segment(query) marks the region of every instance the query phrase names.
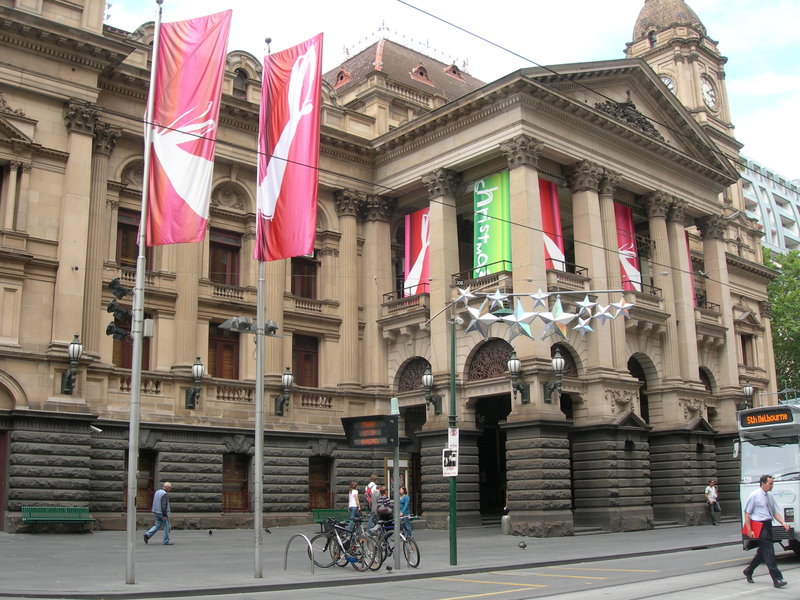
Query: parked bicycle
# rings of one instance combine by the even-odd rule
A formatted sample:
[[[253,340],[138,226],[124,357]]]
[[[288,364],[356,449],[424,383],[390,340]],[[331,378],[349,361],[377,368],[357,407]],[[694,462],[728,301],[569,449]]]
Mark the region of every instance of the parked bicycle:
[[[343,567],[350,563],[356,571],[364,571],[370,568],[374,570],[380,567],[380,550],[376,539],[365,533],[359,528],[349,529],[347,522],[341,523],[335,519],[329,518],[323,524],[324,531],[314,536],[311,540],[311,546],[310,553],[315,565],[326,568],[336,565]]]
[[[380,520],[377,525],[370,530],[377,538],[381,564],[389,557],[393,555],[395,543],[393,538],[394,528],[394,520]],[[408,565],[413,568],[418,567],[420,560],[420,551],[416,540],[411,536],[405,534],[401,523],[400,539],[401,539],[403,555]],[[402,516],[400,521],[410,519],[410,516]]]

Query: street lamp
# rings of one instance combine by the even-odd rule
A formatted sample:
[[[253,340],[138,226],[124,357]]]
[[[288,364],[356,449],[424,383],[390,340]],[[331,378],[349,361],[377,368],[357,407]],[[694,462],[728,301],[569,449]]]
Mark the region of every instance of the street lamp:
[[[749,378],[746,378],[744,386],[742,388],[743,395],[745,400],[743,406],[739,409],[743,410],[751,407],[754,393],[754,389],[750,382]]]
[[[77,368],[84,348],[80,342],[78,334],[74,334],[74,338],[68,346],[67,350],[69,358],[69,369],[62,374],[61,387],[61,393],[67,395],[71,395],[75,386],[77,375]]]
[[[201,389],[202,379],[204,375],[204,366],[199,356],[197,356],[195,362],[192,366],[191,371],[194,382],[194,386],[186,390],[185,397],[185,409],[195,409],[199,400]]]
[[[434,406],[434,415],[440,415],[442,411],[442,399],[441,395],[430,394],[433,386],[434,378],[431,372],[430,366],[428,366],[422,376],[422,384],[425,396],[425,400]]]
[[[555,381],[545,383],[544,388],[545,397],[544,398],[545,403],[552,403],[552,393],[556,390],[560,390],[562,386],[562,377],[566,361],[561,355],[558,345],[556,346],[551,363],[556,378]]]
[[[275,398],[275,416],[284,416],[284,407],[290,402],[290,393],[294,382],[294,378],[289,367],[287,367],[281,379],[283,390],[282,394]]]
[[[511,384],[515,399],[518,392],[521,392],[521,404],[530,404],[530,389],[528,384],[519,381],[519,375],[521,368],[521,362],[514,351],[512,353],[507,363],[507,367],[511,378]]]

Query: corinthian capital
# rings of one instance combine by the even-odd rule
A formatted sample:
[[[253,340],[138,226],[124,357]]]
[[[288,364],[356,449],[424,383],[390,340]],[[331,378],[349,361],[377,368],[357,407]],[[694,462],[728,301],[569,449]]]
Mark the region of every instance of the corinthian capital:
[[[686,211],[688,207],[688,203],[684,200],[675,197],[671,203],[668,215],[668,221],[675,223],[684,224]]]
[[[695,223],[698,228],[703,239],[724,239],[727,226],[727,221],[719,214],[709,215],[696,219]]]
[[[544,143],[528,135],[521,134],[500,145],[500,149],[505,153],[508,161],[509,169],[513,169],[520,166],[529,166],[537,169],[539,157],[544,147]]]
[[[93,153],[105,156],[110,157],[113,152],[117,140],[120,136],[122,132],[121,128],[102,122],[97,122],[94,128],[94,134]]]
[[[610,170],[604,167],[602,177],[599,184],[599,191],[600,195],[606,195],[613,196],[614,193],[621,179],[621,174]]]
[[[350,189],[337,190],[334,194],[334,199],[336,211],[338,216],[358,216],[365,193]]]
[[[598,191],[600,181],[603,175],[603,168],[597,164],[587,160],[583,160],[572,164],[567,167],[567,176],[572,193],[589,190]]]
[[[666,218],[672,202],[672,197],[665,193],[660,191],[655,191],[648,194],[644,199],[644,203],[647,209],[649,218]]]
[[[448,169],[440,168],[422,177],[422,183],[426,186],[430,199],[434,199],[446,195],[456,195],[459,182],[462,180],[460,174]]]
[[[365,198],[362,205],[362,218],[366,221],[385,221],[387,222],[391,220],[391,214],[395,204],[394,199],[384,196],[368,194]]]
[[[99,106],[77,99],[69,99],[65,105],[64,112],[64,118],[66,126],[70,132],[78,132],[92,134],[102,112]]]

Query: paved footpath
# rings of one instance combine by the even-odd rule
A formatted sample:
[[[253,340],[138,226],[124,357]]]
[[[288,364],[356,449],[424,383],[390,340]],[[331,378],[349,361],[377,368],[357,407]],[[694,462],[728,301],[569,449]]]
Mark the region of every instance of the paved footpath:
[[[449,537],[447,531],[423,530],[415,532],[421,555],[420,568],[359,573],[350,568],[315,568],[313,574],[303,538],[291,540],[284,571],[284,552],[293,535],[299,533],[311,536],[319,530],[314,525],[276,528],[262,538],[263,578],[254,578],[254,535],[252,530],[214,530],[211,536],[207,530],[172,530],[172,546],[160,545],[161,531],[145,546],[139,531],[136,539],[134,584],[126,584],[126,533],[122,531],[103,531],[86,534],[0,534],[0,598],[39,598],[112,599],[178,596],[191,592],[205,594],[266,591],[338,585],[469,573],[489,569],[495,570],[553,565],[583,561],[740,544],[740,526],[736,523],[724,523],[720,526],[675,527],[635,532],[593,534],[556,538],[535,538],[503,535],[499,526],[458,529],[457,566],[450,566]]]

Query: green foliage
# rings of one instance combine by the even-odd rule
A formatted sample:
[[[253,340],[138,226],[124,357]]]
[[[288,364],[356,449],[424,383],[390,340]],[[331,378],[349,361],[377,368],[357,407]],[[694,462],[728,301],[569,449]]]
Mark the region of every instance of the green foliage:
[[[765,249],[764,260],[766,266],[779,270],[781,275],[768,284],[768,296],[771,307],[771,320],[777,379],[782,390],[785,386],[800,390],[800,252],[793,250],[784,255],[772,253]]]

